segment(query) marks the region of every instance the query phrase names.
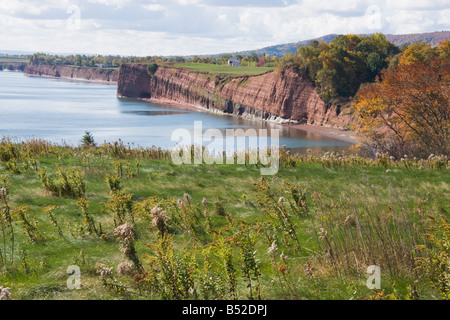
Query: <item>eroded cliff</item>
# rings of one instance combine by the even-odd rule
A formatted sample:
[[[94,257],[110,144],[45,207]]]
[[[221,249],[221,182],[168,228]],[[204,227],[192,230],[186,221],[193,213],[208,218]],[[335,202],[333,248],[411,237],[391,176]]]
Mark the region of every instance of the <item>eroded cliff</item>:
[[[44,77],[61,78],[77,80],[83,80],[105,82],[113,84],[117,84],[119,76],[119,71],[111,69],[91,68],[81,68],[68,66],[54,65],[27,65],[24,71],[24,74],[30,76],[37,76]]]
[[[25,69],[26,65],[26,63],[16,62],[0,62],[0,71],[4,70],[13,71],[22,71]]]
[[[287,69],[282,72],[271,72],[259,76],[231,78],[222,79],[218,77],[178,68],[166,67],[159,67],[152,77],[147,72],[145,65],[133,64],[125,64],[121,66],[118,87],[118,96],[141,99],[152,99],[162,101],[172,102],[219,111],[240,116],[248,116],[267,120],[283,122],[293,122],[307,124],[345,127],[352,123],[351,115],[345,115],[336,108],[331,108],[321,99],[312,83],[293,69]]]

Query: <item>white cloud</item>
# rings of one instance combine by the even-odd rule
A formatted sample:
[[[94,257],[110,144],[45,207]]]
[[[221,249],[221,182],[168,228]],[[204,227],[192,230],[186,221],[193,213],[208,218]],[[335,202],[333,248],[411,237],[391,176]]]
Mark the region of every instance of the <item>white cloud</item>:
[[[406,33],[450,30],[450,11],[448,0],[399,0],[395,1],[355,0],[264,0],[260,1],[240,0],[47,0],[13,0],[0,2],[0,50],[42,51],[68,53],[73,52],[132,55],[180,55],[231,52],[308,39],[332,33],[369,33],[380,31],[387,33]],[[70,17],[66,9],[72,5],[79,6],[81,15],[81,30],[68,30],[67,21]],[[379,7],[381,30],[371,29],[366,11],[372,5]]]
[[[162,11],[166,8],[162,5],[158,4],[150,4],[146,5],[142,5],[143,8],[150,11]]]
[[[132,1],[130,0],[87,0],[91,3],[96,3],[101,4],[107,6],[112,6],[119,9],[122,8],[127,5]]]

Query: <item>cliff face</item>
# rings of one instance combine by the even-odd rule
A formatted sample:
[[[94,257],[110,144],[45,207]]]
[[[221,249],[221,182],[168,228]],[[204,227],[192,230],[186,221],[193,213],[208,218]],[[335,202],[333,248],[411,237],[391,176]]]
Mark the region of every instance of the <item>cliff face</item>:
[[[311,82],[300,75],[293,69],[288,69],[281,73],[273,72],[258,76],[234,78],[230,80],[223,80],[183,69],[164,67],[160,67],[151,78],[144,65],[132,64],[126,64],[121,66],[118,89],[118,96],[134,98],[149,98],[157,100],[175,102],[241,116],[249,116],[266,120],[283,121],[289,121],[308,124],[323,125],[344,126],[351,122],[350,118],[338,113],[335,108],[329,108],[320,97]]]
[[[18,71],[22,71],[25,69],[26,65],[26,63],[14,62],[0,62],[0,70]]]
[[[145,65],[133,64],[127,65],[121,65],[119,74],[118,89],[118,96],[123,97],[139,99],[151,97],[150,92],[150,84],[151,78],[148,73]]]
[[[99,81],[114,84],[118,82],[119,75],[118,71],[114,70],[91,68],[80,68],[67,66],[53,65],[27,65],[24,71],[24,74],[30,76],[36,76],[57,78],[61,78],[78,80]]]

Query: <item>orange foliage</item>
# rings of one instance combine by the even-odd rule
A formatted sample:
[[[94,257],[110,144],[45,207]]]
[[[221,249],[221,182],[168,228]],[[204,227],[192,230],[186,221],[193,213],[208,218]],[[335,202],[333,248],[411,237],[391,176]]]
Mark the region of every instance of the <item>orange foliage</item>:
[[[410,61],[397,67],[384,70],[380,80],[375,83],[364,86],[358,94],[354,104],[355,109],[360,117],[360,131],[366,143],[372,145],[375,149],[401,157],[405,154],[414,156],[425,157],[431,154],[443,154],[448,155],[450,150],[449,127],[450,106],[449,102],[450,94],[449,86],[450,82],[450,60],[445,58],[438,58],[432,57],[427,63]]]

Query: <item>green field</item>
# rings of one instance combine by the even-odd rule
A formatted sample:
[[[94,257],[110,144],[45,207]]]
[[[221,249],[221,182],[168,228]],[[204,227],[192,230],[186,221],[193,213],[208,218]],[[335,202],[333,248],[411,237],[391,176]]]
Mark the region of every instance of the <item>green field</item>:
[[[244,67],[246,66],[234,67],[230,66],[209,64],[199,63],[177,63],[172,66],[179,68],[183,68],[203,73],[207,73],[215,75],[217,74],[230,75],[234,77],[249,76],[254,76],[263,74],[274,70],[274,68],[262,67]]]
[[[0,56],[0,62],[3,63],[27,63],[27,59],[16,57],[6,57]]]
[[[280,172],[276,175],[262,178],[258,165],[174,165],[165,151],[130,149],[122,145],[107,145],[97,148],[74,148],[53,146],[42,142],[15,144],[4,141],[0,145],[0,187],[4,187],[8,195],[0,195],[1,224],[0,243],[0,287],[9,287],[11,299],[330,299],[440,299],[448,270],[449,226],[444,223],[450,207],[448,158],[432,157],[427,160],[391,160],[385,156],[373,160],[352,156],[343,157],[331,154],[294,157],[282,152]],[[366,288],[367,268],[370,264],[381,267],[382,289],[377,291]],[[80,266],[82,288],[69,290],[67,268],[73,265]],[[118,225],[134,226],[134,235],[119,233]],[[423,268],[415,270],[428,257],[434,259]]]

